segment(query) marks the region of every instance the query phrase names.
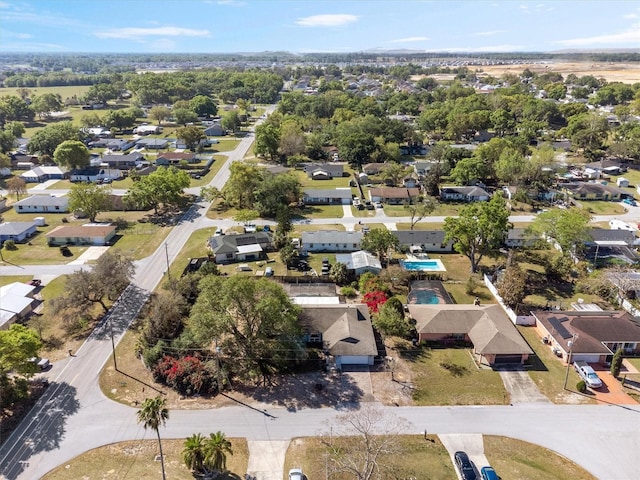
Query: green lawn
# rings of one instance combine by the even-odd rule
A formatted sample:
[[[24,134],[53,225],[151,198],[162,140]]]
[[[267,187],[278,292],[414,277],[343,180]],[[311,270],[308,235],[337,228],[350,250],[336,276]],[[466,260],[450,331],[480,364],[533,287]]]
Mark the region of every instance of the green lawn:
[[[85,94],[89,90],[90,86],[55,86],[53,87],[26,87],[29,92],[29,96],[32,98],[37,95],[41,95],[49,93],[58,94],[60,95],[63,101],[67,98],[75,95],[79,97]],[[18,96],[18,87],[0,88],[0,96],[10,95],[14,95]]]
[[[423,346],[415,347],[399,352],[408,361],[408,365],[412,368],[412,377],[416,388],[413,395],[414,400],[417,405],[499,405],[508,403],[508,395],[498,373],[488,369],[478,369],[469,349],[460,348],[435,349]]]
[[[29,275],[23,275],[21,276],[0,276],[0,286],[3,286],[8,285],[15,282],[24,283],[28,282],[34,278],[33,276]],[[0,265],[2,264],[1,262]]]
[[[307,218],[343,218],[343,207],[340,205],[310,205],[298,211],[300,216]],[[296,216],[294,212],[294,218]]]
[[[307,174],[300,170],[292,170],[300,181],[303,189],[307,188],[320,189],[349,188],[349,182],[352,178],[352,171],[347,166],[344,170],[344,176],[342,177],[325,180],[314,180],[309,178]]]
[[[301,224],[293,224],[293,230],[290,235],[291,237],[299,236],[299,232],[310,231],[320,231],[331,230],[346,231],[344,225],[340,224],[327,224],[323,225]]]
[[[189,260],[193,258],[199,258],[207,256],[207,250],[206,243],[209,238],[215,233],[216,227],[211,227],[194,231],[189,238],[171,265],[170,270],[172,278],[178,278],[182,273],[188,264]]]
[[[411,478],[426,479],[451,479],[457,477],[447,451],[435,435],[428,435],[427,439],[422,435],[403,435],[398,438],[399,453],[383,455],[377,462],[383,466],[383,473],[381,478],[392,479],[407,479]],[[285,462],[285,472],[292,468],[301,468],[308,478],[313,479],[325,478],[326,468],[324,447],[317,438],[306,437],[293,439],[287,451]],[[337,474],[329,476],[333,480],[347,480],[355,477],[345,474]]]
[[[625,208],[617,203],[608,201],[582,201],[578,202],[583,206],[582,207],[590,212],[595,215],[617,215],[625,213]]]
[[[530,359],[530,367],[528,370],[530,376],[534,381],[541,392],[548,398],[555,403],[582,403],[589,402],[589,398],[568,393],[563,389],[565,376],[567,371],[566,367],[562,360],[556,357],[549,346],[542,343],[541,337],[537,333],[533,327],[521,326],[517,326],[518,330],[534,351],[536,355]],[[567,384],[570,389],[575,391],[575,387],[580,378],[576,372],[570,367]]]

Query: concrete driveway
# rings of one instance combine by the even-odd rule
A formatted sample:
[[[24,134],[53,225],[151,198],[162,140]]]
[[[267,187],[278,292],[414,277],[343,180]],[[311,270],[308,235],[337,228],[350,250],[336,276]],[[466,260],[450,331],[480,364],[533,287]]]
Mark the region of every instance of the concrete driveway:
[[[439,434],[438,436],[450,455],[452,463],[455,465],[454,453],[458,451],[464,451],[474,463],[479,473],[482,467],[490,465],[484,453],[483,434]],[[460,479],[459,471],[455,468],[456,473]]]
[[[249,457],[247,471],[248,474],[256,478],[256,480],[280,480],[284,478],[284,467],[285,457],[290,441],[277,441],[248,441]]]
[[[520,366],[501,366],[498,371],[507,391],[509,394],[511,404],[524,403],[551,403],[549,399],[542,394],[524,368]]]
[[[610,371],[597,364],[590,364],[592,366],[603,383],[602,387],[598,389],[589,389],[590,392],[594,394],[596,400],[600,403],[605,404],[628,405],[637,405],[637,402],[629,395],[625,391],[620,381],[619,381],[611,375]]]
[[[84,252],[75,260],[74,260],[68,264],[72,265],[83,265],[92,260],[96,260],[109,249],[109,246],[91,246]]]

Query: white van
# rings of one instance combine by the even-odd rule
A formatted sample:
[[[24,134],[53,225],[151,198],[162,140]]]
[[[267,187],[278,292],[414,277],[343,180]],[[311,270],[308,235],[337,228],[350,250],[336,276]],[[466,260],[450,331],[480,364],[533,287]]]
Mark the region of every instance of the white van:
[[[264,275],[267,276],[273,276],[274,274],[273,268],[271,267],[267,267],[266,266]]]

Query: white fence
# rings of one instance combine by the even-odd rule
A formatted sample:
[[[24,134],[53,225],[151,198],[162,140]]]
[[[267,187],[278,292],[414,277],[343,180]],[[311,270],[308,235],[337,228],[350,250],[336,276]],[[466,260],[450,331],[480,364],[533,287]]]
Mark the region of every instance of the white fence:
[[[487,275],[485,273],[484,278],[485,284],[489,290],[504,310],[513,323],[517,325],[535,325],[535,318],[532,316],[519,316],[509,307],[505,304],[502,298],[499,294],[496,287],[493,284]]]

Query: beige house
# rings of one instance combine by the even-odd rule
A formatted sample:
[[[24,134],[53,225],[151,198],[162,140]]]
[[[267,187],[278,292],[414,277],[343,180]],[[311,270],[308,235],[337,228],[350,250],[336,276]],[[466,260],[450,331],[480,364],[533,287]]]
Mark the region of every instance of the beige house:
[[[435,305],[423,304],[408,304],[409,314],[415,322],[419,341],[451,342],[464,341],[472,343],[474,352],[489,365],[512,363],[524,363],[533,352],[506,314],[500,305],[485,305],[479,306],[471,305],[439,304]]]
[[[74,245],[79,245],[102,246],[109,245],[111,241],[116,235],[116,227],[112,225],[89,224],[80,226],[60,226],[55,228],[50,232],[46,234],[47,242],[49,246]]]

